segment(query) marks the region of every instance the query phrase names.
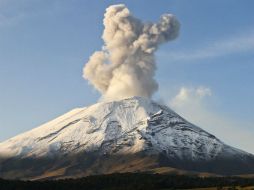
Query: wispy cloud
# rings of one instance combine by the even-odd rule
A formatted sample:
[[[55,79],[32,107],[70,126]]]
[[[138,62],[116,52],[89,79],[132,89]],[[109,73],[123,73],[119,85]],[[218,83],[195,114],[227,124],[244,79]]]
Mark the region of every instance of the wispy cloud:
[[[7,16],[0,13],[0,27],[13,25],[14,24],[16,23],[24,17],[24,14],[22,13],[15,15],[11,16]]]
[[[253,32],[243,35],[235,36],[225,39],[213,42],[213,43],[202,46],[198,48],[189,50],[184,50],[171,52],[165,53],[167,52],[160,52],[159,56],[162,58],[177,61],[190,61],[197,60],[201,59],[214,58],[231,54],[240,53],[250,51],[254,51],[254,30]]]
[[[17,1],[11,0],[0,0],[0,27],[9,26],[17,23],[25,16],[25,12],[22,8],[17,5],[18,3]]]
[[[51,3],[53,3],[58,0],[45,1],[37,0],[30,1],[32,0],[0,0],[0,27],[12,26],[18,24],[27,18],[31,17],[31,14],[33,14],[32,16],[36,14],[40,11],[45,9],[45,6],[42,5],[47,5]]]
[[[254,132],[252,124],[251,124],[246,121],[241,121],[234,118],[230,118],[225,116],[217,110],[213,110],[210,105],[213,103],[209,100],[212,95],[212,91],[210,88],[202,86],[203,87],[181,87],[178,93],[172,98],[168,101],[168,105],[174,110],[188,120],[193,123],[201,127],[209,132],[213,134],[230,145],[240,148],[249,152],[254,153],[254,147],[253,140]]]

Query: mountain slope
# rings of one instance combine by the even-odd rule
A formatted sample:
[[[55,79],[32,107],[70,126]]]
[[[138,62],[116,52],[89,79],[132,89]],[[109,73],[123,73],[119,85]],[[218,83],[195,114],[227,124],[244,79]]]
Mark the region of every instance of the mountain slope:
[[[147,99],[138,97],[134,97],[125,100],[103,103],[98,103],[89,107],[75,109],[52,121],[25,133],[12,138],[4,142],[0,143],[0,176],[9,178],[14,176],[18,178],[33,178],[37,176],[39,177],[44,175],[53,177],[79,176],[103,173],[145,171],[150,171],[162,167],[170,167],[187,170],[220,174],[233,174],[254,173],[254,156],[241,150],[236,149],[225,144],[214,136],[187,121],[165,106],[156,103]]]

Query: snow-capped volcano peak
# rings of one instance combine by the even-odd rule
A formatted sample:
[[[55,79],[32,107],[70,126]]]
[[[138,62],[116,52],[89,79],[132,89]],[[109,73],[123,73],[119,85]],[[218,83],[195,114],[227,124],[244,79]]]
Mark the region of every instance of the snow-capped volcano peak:
[[[197,127],[189,123],[167,107],[158,104],[145,98],[134,97],[119,101],[98,103],[86,108],[77,108],[39,127],[10,139],[0,144],[0,151],[5,152],[13,156],[42,156],[66,153],[71,153],[85,150],[87,151],[97,149],[101,149],[105,154],[111,151],[125,153],[135,152],[147,149],[158,152],[163,151],[178,157],[190,156],[194,159],[209,159],[217,155],[225,145],[212,135]]]
[[[253,156],[247,153],[229,146],[222,142],[214,136],[185,120],[169,108],[148,99],[139,97],[110,102],[101,102],[88,107],[75,109],[51,121],[32,130],[12,138],[4,142],[0,143],[0,155],[6,159],[11,158],[18,158],[20,159],[31,158],[35,159],[40,158],[52,158],[64,156],[68,156],[83,153],[96,152],[96,155],[121,155],[136,154],[142,152],[148,155],[162,155],[173,163],[177,160],[192,162],[204,162],[222,160],[229,158],[234,158],[244,160]]]

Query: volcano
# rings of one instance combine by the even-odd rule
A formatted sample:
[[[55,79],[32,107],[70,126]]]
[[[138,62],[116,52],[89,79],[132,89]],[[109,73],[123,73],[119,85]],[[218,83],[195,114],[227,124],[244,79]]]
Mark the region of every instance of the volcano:
[[[10,179],[55,179],[121,172],[147,172],[151,173],[176,172],[180,171],[185,172],[208,173],[218,175],[229,175],[254,174],[254,155],[232,147],[224,143],[213,135],[187,121],[168,107],[157,103],[148,99],[139,97],[133,97],[127,99],[109,102],[101,102],[85,108],[77,108],[41,126],[0,143],[0,177]]]

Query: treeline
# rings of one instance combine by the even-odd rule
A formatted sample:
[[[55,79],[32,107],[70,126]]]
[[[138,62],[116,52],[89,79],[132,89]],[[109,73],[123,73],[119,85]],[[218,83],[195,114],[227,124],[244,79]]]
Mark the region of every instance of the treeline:
[[[209,187],[217,187],[218,189],[222,187],[229,186],[233,187],[236,186],[254,186],[254,179],[233,177],[208,177],[204,178],[192,176],[168,175],[151,174],[133,173],[126,173],[124,174],[114,174],[106,175],[90,176],[82,178],[76,179],[53,180],[39,181],[29,181],[7,180],[0,179],[0,190],[30,190],[28,189],[37,190],[101,190],[119,190],[117,189],[126,190],[141,190],[164,189],[184,189],[188,188]]]

